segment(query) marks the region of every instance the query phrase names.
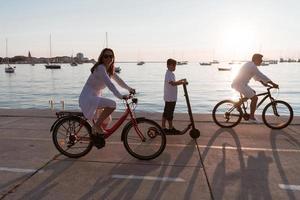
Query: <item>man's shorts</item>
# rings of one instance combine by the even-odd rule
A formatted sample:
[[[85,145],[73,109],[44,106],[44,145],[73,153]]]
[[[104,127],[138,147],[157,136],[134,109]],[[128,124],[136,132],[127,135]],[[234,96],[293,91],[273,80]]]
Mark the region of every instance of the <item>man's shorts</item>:
[[[250,87],[247,85],[244,85],[240,86],[234,86],[234,89],[241,93],[241,94],[250,99],[256,95],[255,89],[254,91],[251,87]]]
[[[172,102],[165,102],[164,112],[163,114],[163,118],[164,118],[168,120],[173,120],[173,117],[176,104],[176,101]]]

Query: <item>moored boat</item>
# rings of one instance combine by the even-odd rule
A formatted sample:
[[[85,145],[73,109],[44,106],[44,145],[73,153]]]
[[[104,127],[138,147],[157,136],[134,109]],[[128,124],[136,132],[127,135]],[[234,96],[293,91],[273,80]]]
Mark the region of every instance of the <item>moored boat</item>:
[[[218,67],[218,70],[221,71],[231,71],[231,68]]]
[[[115,71],[116,73],[120,73],[121,71],[121,67],[115,67]]]
[[[142,65],[146,63],[143,61],[141,61],[136,64],[138,65]]]
[[[7,67],[5,67],[5,72],[8,73],[14,73],[15,71],[15,67],[9,66]]]

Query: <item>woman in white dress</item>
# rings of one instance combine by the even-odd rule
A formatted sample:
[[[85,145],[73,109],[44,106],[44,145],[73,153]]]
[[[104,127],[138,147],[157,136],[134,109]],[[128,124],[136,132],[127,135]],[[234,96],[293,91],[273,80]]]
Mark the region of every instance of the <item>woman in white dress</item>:
[[[114,67],[114,63],[115,59],[113,50],[105,47],[102,51],[96,63],[91,69],[91,73],[86,82],[83,88],[79,98],[79,105],[84,115],[87,119],[92,120],[96,118],[96,112],[98,108],[103,110],[92,128],[93,137],[95,137],[99,134],[103,134],[103,130],[101,126],[105,119],[109,117],[116,107],[116,102],[113,100],[108,98],[102,97],[102,91],[106,86],[118,99],[124,99],[128,98],[128,95],[122,95],[115,86],[112,82],[111,79],[115,80],[116,83],[130,92],[135,92],[135,90],[127,85],[115,72]]]

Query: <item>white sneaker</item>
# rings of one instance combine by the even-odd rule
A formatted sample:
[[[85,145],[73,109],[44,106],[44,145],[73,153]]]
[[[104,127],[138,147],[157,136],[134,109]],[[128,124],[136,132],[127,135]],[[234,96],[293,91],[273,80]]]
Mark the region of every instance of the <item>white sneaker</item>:
[[[260,120],[254,119],[249,119],[248,122],[255,124],[261,124],[262,122]]]

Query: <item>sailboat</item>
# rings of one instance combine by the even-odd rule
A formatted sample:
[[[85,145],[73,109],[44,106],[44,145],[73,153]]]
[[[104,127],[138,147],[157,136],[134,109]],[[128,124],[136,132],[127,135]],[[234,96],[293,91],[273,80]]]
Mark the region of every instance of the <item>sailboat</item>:
[[[78,65],[75,61],[73,57],[73,55],[72,53],[70,65],[73,66],[77,66]]]
[[[8,53],[8,43],[6,38],[6,55],[7,63],[7,67],[5,67],[5,72],[8,73],[14,73],[15,72],[15,68],[17,67],[13,66],[10,66],[9,62]]]
[[[120,73],[121,71],[121,67],[117,66],[119,67],[115,67],[115,71],[116,73]]]
[[[62,67],[60,65],[56,64],[51,64],[52,52],[52,46],[51,42],[52,44],[51,37],[51,33],[50,35],[50,57],[47,64],[45,65],[46,69],[59,69]]]

